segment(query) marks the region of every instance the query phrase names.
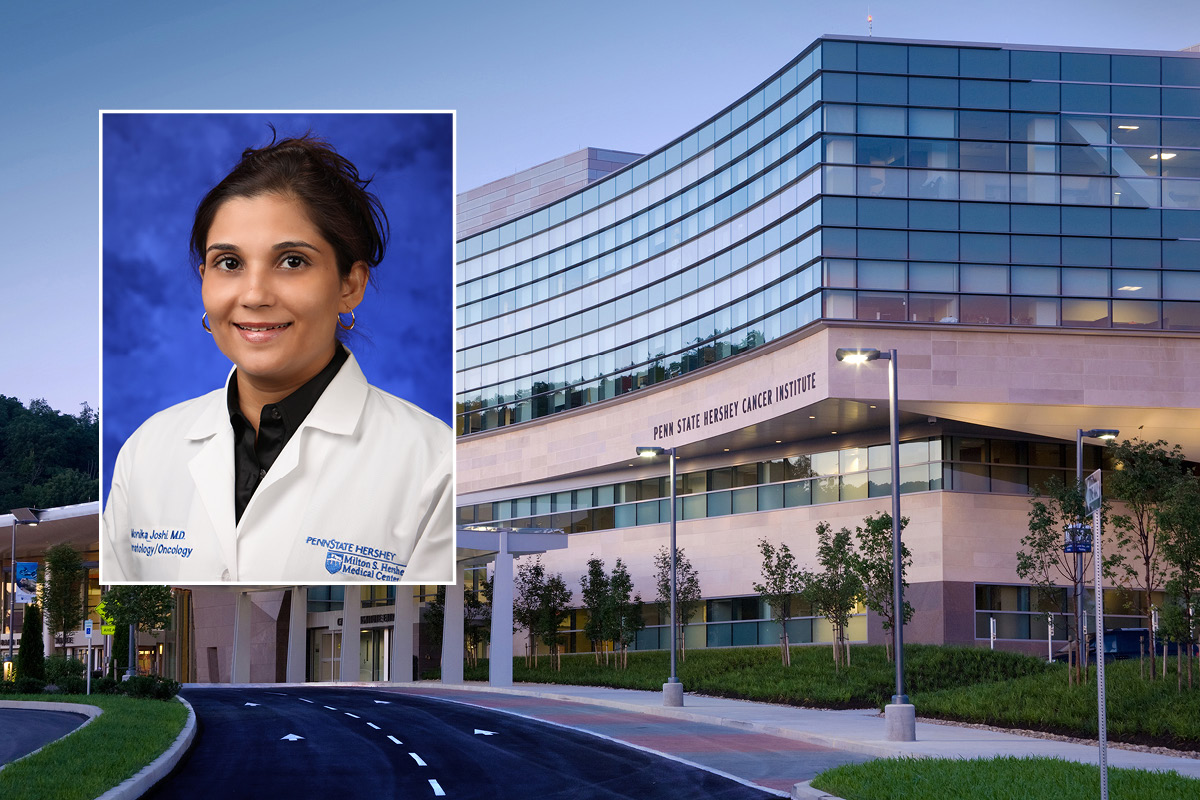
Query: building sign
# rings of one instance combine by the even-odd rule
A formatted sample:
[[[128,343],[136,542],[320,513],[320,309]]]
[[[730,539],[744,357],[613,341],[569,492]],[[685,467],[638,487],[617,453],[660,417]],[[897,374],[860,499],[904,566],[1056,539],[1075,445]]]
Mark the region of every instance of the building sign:
[[[781,415],[798,407],[797,401],[817,389],[818,381],[817,372],[809,372],[779,383],[747,392],[743,389],[730,391],[727,397],[708,403],[702,408],[689,409],[681,415],[652,424],[652,442],[657,443],[682,435],[689,441],[705,438],[704,429],[729,421],[744,421],[745,426],[769,417]]]
[[[395,621],[394,613],[381,613],[383,614],[362,615],[359,620],[359,625],[365,625],[383,623],[390,623]],[[343,618],[337,618],[337,626],[344,626]]]
[[[37,586],[37,562],[16,562],[15,569],[16,586],[14,597],[15,603],[31,603],[35,601]]]

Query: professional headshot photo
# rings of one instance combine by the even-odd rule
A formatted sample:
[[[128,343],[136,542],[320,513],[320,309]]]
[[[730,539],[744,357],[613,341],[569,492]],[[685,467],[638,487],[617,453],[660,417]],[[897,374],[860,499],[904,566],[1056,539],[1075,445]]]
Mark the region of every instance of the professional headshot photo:
[[[101,112],[102,451],[104,495],[100,569],[103,583],[452,583],[454,569],[452,391],[452,310],[454,118],[452,112],[305,113],[249,112],[212,113]]]

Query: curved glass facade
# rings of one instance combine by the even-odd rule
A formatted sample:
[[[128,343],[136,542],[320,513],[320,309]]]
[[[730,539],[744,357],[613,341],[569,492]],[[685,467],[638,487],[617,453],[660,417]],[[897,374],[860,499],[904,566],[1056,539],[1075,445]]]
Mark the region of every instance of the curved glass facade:
[[[1183,55],[1117,54],[823,39],[739,102],[670,145],[562,200],[458,243],[458,434],[518,423],[616,396],[697,369],[827,318],[922,323],[1200,331],[1200,58]]]

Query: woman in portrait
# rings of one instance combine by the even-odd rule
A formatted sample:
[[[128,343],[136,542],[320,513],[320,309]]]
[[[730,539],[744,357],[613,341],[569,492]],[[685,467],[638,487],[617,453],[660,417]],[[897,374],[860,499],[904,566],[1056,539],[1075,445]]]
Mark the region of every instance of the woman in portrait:
[[[416,406],[370,384],[344,340],[355,329],[368,284],[384,256],[388,235],[387,213],[353,164],[320,138],[304,135],[245,150],[240,161],[198,204],[191,229],[190,253],[200,277],[201,325],[233,366],[223,387],[152,415],[125,441],[116,460],[103,521],[101,580],[105,582],[325,583],[329,581],[435,583],[453,580],[453,438],[448,426]]]

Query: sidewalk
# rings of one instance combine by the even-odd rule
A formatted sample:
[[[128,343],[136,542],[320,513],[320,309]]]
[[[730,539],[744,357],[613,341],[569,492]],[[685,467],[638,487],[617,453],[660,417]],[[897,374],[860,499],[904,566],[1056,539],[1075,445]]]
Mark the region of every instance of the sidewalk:
[[[1098,764],[1098,747],[953,725],[923,722],[918,718],[915,743],[887,742],[882,715],[872,710],[818,710],[691,695],[686,695],[684,708],[665,708],[659,692],[542,684],[519,684],[511,688],[495,688],[478,682],[450,686],[432,681],[410,684],[391,684],[397,691],[441,697],[504,710],[516,698],[535,698],[596,706],[686,722],[711,724],[874,757],[912,756],[917,757],[982,758],[1001,756],[1042,756]],[[1161,771],[1173,770],[1184,776],[1200,778],[1200,760],[1122,749],[1109,745],[1108,760],[1109,766]],[[527,703],[511,711],[539,718],[552,715]],[[780,790],[779,782],[743,776],[764,787]],[[588,728],[585,715],[579,727]]]

